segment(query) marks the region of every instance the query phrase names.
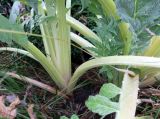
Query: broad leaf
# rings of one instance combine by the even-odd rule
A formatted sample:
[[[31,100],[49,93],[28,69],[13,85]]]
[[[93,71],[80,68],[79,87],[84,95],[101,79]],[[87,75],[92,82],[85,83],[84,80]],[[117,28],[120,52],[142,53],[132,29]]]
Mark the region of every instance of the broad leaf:
[[[85,104],[88,108],[90,110],[93,112],[97,113],[102,116],[104,116],[118,111],[119,110],[119,106],[118,103],[114,102],[113,102],[109,99],[106,97],[99,95],[95,95],[97,96],[90,96],[88,100],[87,100]]]
[[[106,97],[110,99],[110,98],[114,98],[116,96],[120,93],[120,88],[119,88],[113,84],[111,83],[107,83],[109,84],[104,84],[101,88],[99,94]]]
[[[131,23],[135,30],[141,30],[141,29],[153,24],[154,24],[154,20],[158,19],[159,17],[160,19],[160,0],[116,0],[116,3],[119,15],[121,16],[121,18],[127,22]]]
[[[1,15],[0,16],[0,37],[1,37],[0,41],[4,42],[9,44],[13,41],[21,43],[26,43],[27,41],[27,36],[26,36],[24,31],[22,27],[20,25],[16,24],[12,24],[8,19]]]

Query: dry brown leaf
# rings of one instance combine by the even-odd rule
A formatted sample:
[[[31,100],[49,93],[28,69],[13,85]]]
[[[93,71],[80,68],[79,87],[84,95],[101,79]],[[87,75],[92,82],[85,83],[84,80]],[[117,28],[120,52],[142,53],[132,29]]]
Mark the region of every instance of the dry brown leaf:
[[[4,103],[5,99],[5,96],[0,96],[0,116],[4,118],[14,119],[16,117],[17,113],[17,112],[16,106],[21,103],[20,102],[20,101],[18,97],[7,107],[6,107]]]

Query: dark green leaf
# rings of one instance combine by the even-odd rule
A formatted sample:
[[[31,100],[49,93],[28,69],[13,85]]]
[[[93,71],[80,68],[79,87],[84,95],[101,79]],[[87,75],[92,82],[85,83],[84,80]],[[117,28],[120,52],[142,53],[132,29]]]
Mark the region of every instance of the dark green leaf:
[[[95,48],[92,48],[88,49],[96,53],[97,55],[98,53],[97,57],[107,56],[116,55],[120,53],[121,51],[119,50],[122,45],[121,43],[120,45],[120,40],[118,38],[117,31],[118,33],[117,26],[118,28],[117,22],[113,19],[102,19],[104,18],[96,20],[97,26],[94,30],[95,30],[98,35],[102,40],[101,42],[97,41],[92,41],[94,40],[90,41],[95,45]]]
[[[102,15],[103,14],[102,10],[103,11],[101,7],[101,6],[97,0],[91,0],[91,1],[88,7],[88,10],[92,13],[96,15]]]
[[[104,66],[100,69],[99,73],[103,74],[101,75],[107,78],[107,82],[108,80],[109,82],[113,80],[114,76],[115,69],[111,68],[113,67],[108,66]]]

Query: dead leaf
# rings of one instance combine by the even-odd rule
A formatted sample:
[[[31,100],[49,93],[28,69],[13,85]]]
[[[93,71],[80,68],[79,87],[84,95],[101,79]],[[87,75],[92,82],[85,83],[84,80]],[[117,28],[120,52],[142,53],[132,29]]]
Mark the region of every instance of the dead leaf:
[[[20,105],[20,101],[18,97],[16,97],[16,98],[7,108],[4,103],[5,99],[5,96],[0,96],[0,116],[4,118],[14,119],[16,117],[17,113],[17,111],[16,107],[19,103]]]

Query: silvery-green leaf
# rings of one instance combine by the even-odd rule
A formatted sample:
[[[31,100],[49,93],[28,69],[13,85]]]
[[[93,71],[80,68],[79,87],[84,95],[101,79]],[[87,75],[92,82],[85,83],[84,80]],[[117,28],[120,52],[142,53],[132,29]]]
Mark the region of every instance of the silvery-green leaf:
[[[1,15],[0,16],[0,35],[1,39],[0,39],[1,41],[9,44],[13,41],[21,43],[26,43],[27,41],[27,36],[25,34],[23,29],[21,25],[14,23],[14,24],[9,21],[8,19]]]
[[[125,20],[127,22],[131,23],[134,28],[137,27],[140,29],[141,27],[148,26],[151,24],[153,24],[156,19],[160,18],[160,0],[116,0],[116,3],[119,14],[123,20]]]

